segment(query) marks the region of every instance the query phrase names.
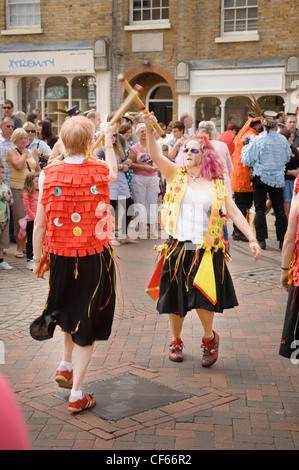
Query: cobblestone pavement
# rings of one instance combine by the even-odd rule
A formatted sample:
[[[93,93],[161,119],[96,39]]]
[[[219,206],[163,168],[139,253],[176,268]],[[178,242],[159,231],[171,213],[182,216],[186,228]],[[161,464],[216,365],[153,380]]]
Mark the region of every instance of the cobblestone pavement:
[[[299,450],[299,367],[279,356],[278,352],[287,296],[279,286],[281,252],[275,239],[273,227],[274,217],[269,213],[270,238],[260,260],[256,264],[249,253],[248,244],[231,241],[232,262],[228,265],[234,280],[239,306],[215,317],[215,328],[220,336],[220,358],[211,369],[202,369],[200,362],[202,329],[195,312],[191,312],[186,319],[183,331],[185,354],[183,363],[171,363],[168,358],[168,345],[171,339],[167,316],[157,316],[155,304],[144,292],[154,266],[156,255],[153,249],[158,240],[142,240],[136,245],[124,245],[115,249],[118,256],[124,304],[117,307],[112,333],[109,341],[97,343],[86,377],[86,389],[100,390],[96,408],[74,416],[68,412],[65,398],[54,382],[55,372],[61,358],[62,334],[57,328],[53,339],[45,342],[36,342],[29,336],[28,325],[41,311],[47,297],[48,283],[44,280],[37,280],[26,267],[24,260],[17,260],[14,256],[15,245],[11,245],[5,258],[15,269],[0,273],[0,338],[5,354],[0,370],[12,386],[27,423],[32,450],[124,450],[174,451],[181,450]],[[113,406],[104,408],[104,403],[108,398]],[[145,390],[137,396],[137,392],[145,383]],[[108,379],[113,385],[107,389]],[[117,416],[109,419],[109,412]]]

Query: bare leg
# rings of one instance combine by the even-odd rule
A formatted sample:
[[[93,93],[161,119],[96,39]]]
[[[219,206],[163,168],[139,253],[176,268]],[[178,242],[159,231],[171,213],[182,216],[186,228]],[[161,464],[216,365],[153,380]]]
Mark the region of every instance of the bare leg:
[[[72,390],[77,391],[82,390],[84,378],[90,361],[94,346],[94,344],[88,346],[80,346],[76,345],[77,351],[77,355],[75,363],[74,372],[73,385]]]
[[[202,309],[196,309],[196,311],[201,321],[204,331],[204,337],[207,338],[211,338],[213,335],[213,326],[214,316],[214,312],[209,311]]]
[[[66,362],[72,363],[72,357],[74,346],[74,342],[73,342],[70,334],[68,333],[64,333],[63,348],[63,353],[62,360]]]
[[[184,317],[180,317],[179,315],[171,314],[169,314],[169,320],[171,327],[173,335],[173,339],[180,338],[181,336],[182,329],[184,320]]]

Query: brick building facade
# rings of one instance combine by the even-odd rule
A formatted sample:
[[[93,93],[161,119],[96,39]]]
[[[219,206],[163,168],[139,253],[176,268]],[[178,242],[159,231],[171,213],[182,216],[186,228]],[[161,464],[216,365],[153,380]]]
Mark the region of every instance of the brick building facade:
[[[296,3],[286,0],[151,0],[144,2],[129,0],[111,0],[88,2],[81,0],[61,2],[54,0],[27,0],[17,5],[11,0],[0,0],[0,100],[11,98],[17,109],[27,112],[38,106],[44,114],[53,114],[59,128],[61,119],[54,109],[78,104],[83,111],[96,107],[102,117],[119,106],[125,94],[118,80],[118,74],[122,73],[133,86],[136,82],[144,87],[141,97],[149,109],[153,109],[159,120],[167,123],[188,111],[196,122],[205,119],[214,119],[222,130],[230,119],[241,125],[246,117],[246,103],[253,94],[265,109],[295,111],[299,103],[299,39],[297,33],[299,15]]]

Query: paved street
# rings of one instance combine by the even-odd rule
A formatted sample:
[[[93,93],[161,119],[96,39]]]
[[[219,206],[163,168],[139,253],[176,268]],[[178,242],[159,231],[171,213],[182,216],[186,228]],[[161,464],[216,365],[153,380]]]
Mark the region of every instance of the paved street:
[[[287,297],[279,285],[281,255],[273,230],[274,216],[268,213],[267,219],[270,226],[270,238],[261,259],[256,264],[249,253],[248,244],[231,241],[232,262],[228,265],[234,279],[239,306],[216,316],[215,327],[220,336],[220,359],[211,369],[203,369],[200,362],[202,329],[196,314],[192,312],[185,321],[182,339],[185,345],[185,358],[183,363],[171,363],[168,358],[168,345],[172,339],[167,316],[157,316],[154,303],[144,292],[154,266],[156,255],[153,248],[158,240],[144,240],[135,245],[124,245],[115,249],[118,256],[124,305],[120,294],[112,334],[107,342],[97,343],[86,378],[86,390],[93,390],[97,398],[97,407],[75,416],[67,411],[65,391],[58,389],[54,381],[55,372],[61,358],[62,334],[57,328],[53,339],[42,343],[32,340],[28,330],[29,323],[42,311],[48,288],[47,281],[39,280],[26,268],[24,260],[14,258],[15,245],[11,245],[6,259],[15,269],[0,273],[0,338],[5,349],[5,360],[0,369],[13,388],[27,422],[32,448],[36,450],[78,449],[91,450],[222,450],[299,450],[299,367],[278,355],[278,351]]]

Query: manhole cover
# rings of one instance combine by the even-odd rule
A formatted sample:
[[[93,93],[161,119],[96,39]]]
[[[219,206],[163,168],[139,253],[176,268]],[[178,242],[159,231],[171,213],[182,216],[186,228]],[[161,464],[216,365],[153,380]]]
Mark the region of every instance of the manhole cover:
[[[275,266],[270,267],[253,269],[249,270],[243,270],[242,272],[234,273],[233,272],[232,277],[236,279],[240,279],[250,281],[255,283],[259,283],[274,286],[280,286],[280,269]]]
[[[131,374],[125,374],[120,376],[88,384],[88,391],[93,392],[96,399],[96,406],[89,410],[103,418],[114,421],[161,406],[183,400],[191,396],[173,389],[139,377]],[[64,391],[53,395],[67,402],[70,392],[71,391]]]

